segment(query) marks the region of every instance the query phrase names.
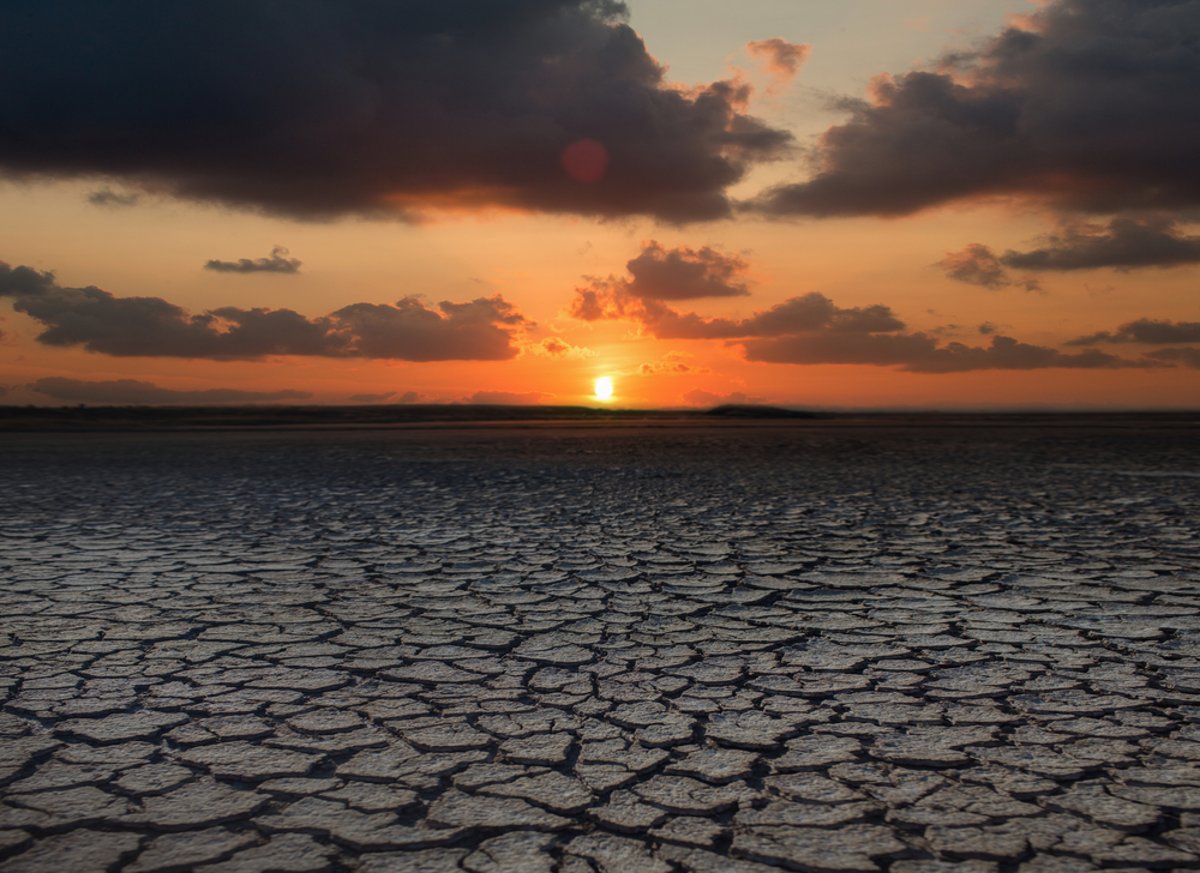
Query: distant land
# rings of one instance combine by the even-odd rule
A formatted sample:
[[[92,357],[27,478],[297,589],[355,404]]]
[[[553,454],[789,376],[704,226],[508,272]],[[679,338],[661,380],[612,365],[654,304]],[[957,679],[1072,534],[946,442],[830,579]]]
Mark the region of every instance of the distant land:
[[[810,411],[763,405],[724,405],[705,410],[599,408],[583,406],[525,406],[450,404],[399,405],[301,406],[66,406],[60,407],[0,406],[0,432],[109,432],[201,430],[342,429],[407,427],[463,427],[497,425],[522,426],[553,425],[736,426],[740,424],[787,423],[953,425],[1010,425],[1139,426],[1147,424],[1200,427],[1200,411],[1017,411],[1003,412],[939,411]]]

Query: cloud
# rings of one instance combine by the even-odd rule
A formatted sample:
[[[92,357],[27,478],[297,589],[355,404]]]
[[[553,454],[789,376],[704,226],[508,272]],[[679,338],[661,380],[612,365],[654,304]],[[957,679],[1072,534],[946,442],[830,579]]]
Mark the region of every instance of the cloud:
[[[882,304],[843,308],[818,291],[796,296],[744,318],[706,317],[694,312],[680,312],[658,299],[637,297],[630,289],[631,282],[622,283],[609,279],[576,290],[574,314],[584,319],[630,319],[658,339],[726,340],[728,344],[742,347],[746,360],[769,363],[804,364],[859,364],[897,367],[910,372],[943,373],[977,370],[1021,370],[1051,368],[1094,369],[1144,368],[1168,366],[1168,362],[1147,357],[1132,361],[1091,348],[1074,353],[1025,343],[999,333],[997,326],[984,322],[979,331],[991,339],[987,346],[970,346],[956,341],[943,344],[933,332],[911,332],[889,306]]]
[[[1117,217],[1105,225],[1076,223],[1066,224],[1059,233],[1047,236],[1045,247],[1025,252],[1008,251],[1001,259],[1005,265],[1021,269],[1044,270],[1076,270],[1109,267],[1126,270],[1142,267],[1167,267],[1186,264],[1200,263],[1200,236],[1186,236],[1179,233],[1175,222],[1165,218],[1137,218]]]
[[[0,260],[0,297],[21,297],[31,295],[36,295],[49,290],[56,286],[55,275],[51,272],[38,271],[32,268],[19,265],[14,268]]]
[[[638,373],[643,376],[673,376],[702,374],[710,372],[709,368],[698,366],[689,360],[692,356],[683,352],[673,351],[665,354],[660,360],[647,362],[643,362],[638,369]]]
[[[468,403],[482,405],[538,405],[553,397],[553,395],[540,392],[478,391],[464,400]]]
[[[274,273],[294,274],[299,272],[302,262],[298,259],[287,257],[288,249],[281,246],[274,246],[269,257],[254,259],[242,258],[236,261],[225,261],[213,259],[206,262],[204,269],[220,272],[240,273],[244,274],[265,272]]]
[[[222,388],[195,390],[180,390],[164,388],[149,382],[129,379],[93,381],[56,377],[38,379],[29,387],[38,392],[57,399],[74,402],[125,405],[208,404],[270,402],[303,400],[313,396],[307,392],[292,390],[267,392]]]
[[[811,292],[805,295],[794,297],[744,319],[706,318],[694,313],[682,314],[656,301],[642,301],[637,305],[624,305],[622,314],[640,321],[652,334],[661,339],[728,339],[785,335],[804,331],[821,330],[843,333],[898,330],[905,326],[888,307],[880,304],[864,307],[840,307],[820,292]]]
[[[910,334],[858,334],[840,335],[821,333],[747,340],[743,343],[747,360],[774,363],[803,364],[863,364],[899,367],[905,371],[921,373],[946,373],[982,370],[1028,370],[1050,368],[1095,369],[1145,368],[1159,365],[1155,362],[1131,361],[1092,349],[1072,354],[1066,354],[1054,349],[1020,342],[1010,337],[994,335],[989,346],[977,347],[954,342],[939,347],[936,338],[918,331]]]
[[[652,300],[677,300],[716,297],[746,296],[751,292],[742,277],[747,267],[746,261],[736,256],[724,254],[708,246],[693,250],[685,246],[667,249],[655,240],[643,243],[641,252],[625,264],[630,278],[593,279],[590,286],[581,289],[572,313],[585,320],[595,320],[604,316],[607,305],[623,306],[626,302]]]
[[[1146,357],[1163,362],[1196,369],[1200,369],[1200,348],[1166,348],[1152,351],[1147,353]]]
[[[1200,342],[1200,322],[1176,322],[1143,318],[1122,324],[1113,331],[1104,331],[1070,340],[1066,345],[1075,346],[1088,346],[1100,343],[1120,343],[1165,344]]]
[[[535,353],[547,357],[556,358],[579,359],[594,357],[596,352],[585,347],[575,346],[559,337],[547,337],[532,347]]]
[[[811,51],[811,45],[794,43],[777,37],[764,40],[750,41],[745,48],[753,56],[762,60],[768,72],[780,83],[786,83],[794,77],[808,57]]]
[[[196,315],[158,297],[117,297],[97,287],[71,288],[59,286],[51,273],[0,264],[0,296],[14,296],[14,309],[41,322],[45,329],[36,339],[45,346],[76,347],[113,356],[152,356],[222,359],[253,359],[277,355],[384,358],[413,361],[460,360],[506,360],[518,354],[513,333],[528,324],[522,315],[499,295],[461,303],[443,301],[432,308],[411,295],[391,304],[355,303],[314,319],[288,309],[220,307]]]
[[[814,173],[806,180],[769,189],[750,207],[771,215],[902,215],[954,200],[1001,195],[1029,198],[1067,209],[1102,213],[1188,209],[1200,205],[1200,110],[1194,96],[1200,89],[1200,15],[1194,0],[1050,0],[1038,12],[977,48],[946,56],[936,68],[876,78],[867,100],[842,100],[850,118],[824,132],[813,158]]]
[[[349,397],[350,401],[369,404],[380,404],[384,403],[399,404],[412,403],[421,399],[421,395],[414,391],[407,391],[400,394],[393,392],[354,394]]]
[[[104,4],[86,0],[6,5],[0,21],[0,169],[18,178],[101,176],[185,198],[314,220],[349,214],[414,218],[429,209],[496,207],[602,216],[648,215],[674,222],[719,218],[731,212],[726,192],[756,162],[774,157],[790,144],[790,135],[745,114],[739,89],[723,81],[689,91],[671,86],[637,34],[624,22],[628,10],[618,0],[532,0],[528,2],[343,0],[220,0],[181,4]],[[595,182],[572,177],[560,163],[563,152],[581,139],[600,144],[608,158],[606,170]]]
[[[750,395],[740,392],[733,392],[725,394],[717,394],[699,389],[695,389],[683,394],[683,400],[688,406],[711,407],[732,404],[736,405],[759,404],[766,402],[764,398]]]
[[[141,198],[135,193],[117,193],[106,187],[89,193],[86,199],[90,204],[101,207],[113,208],[130,207],[135,206]]]
[[[937,266],[941,266],[948,277],[957,281],[990,289],[997,289],[1014,286],[1022,288],[1027,291],[1041,291],[1041,285],[1035,277],[1014,278],[1005,267],[1004,263],[986,245],[971,243],[960,251],[947,253]]]

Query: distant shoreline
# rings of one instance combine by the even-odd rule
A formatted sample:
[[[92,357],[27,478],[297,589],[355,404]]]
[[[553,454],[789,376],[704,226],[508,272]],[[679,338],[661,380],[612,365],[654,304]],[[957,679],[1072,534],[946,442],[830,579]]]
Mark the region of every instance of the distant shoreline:
[[[66,433],[214,431],[347,430],[571,426],[576,427],[645,426],[660,427],[718,427],[775,425],[846,426],[1144,426],[1152,423],[1159,426],[1200,427],[1200,411],[927,411],[862,411],[816,412],[764,406],[729,406],[706,410],[612,409],[564,406],[495,406],[446,404],[379,406],[249,406],[203,407],[95,406],[49,407],[0,406],[0,433]]]

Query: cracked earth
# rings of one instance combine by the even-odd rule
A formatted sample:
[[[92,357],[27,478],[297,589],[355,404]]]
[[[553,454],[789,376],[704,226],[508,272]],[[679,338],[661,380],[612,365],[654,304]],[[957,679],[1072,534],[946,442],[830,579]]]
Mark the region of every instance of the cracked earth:
[[[1200,448],[1194,427],[900,427],[808,424],[719,428],[568,428],[271,434],[6,436],[0,442],[0,684],[0,871],[256,871],[638,871],[960,871],[978,873],[1200,868]]]

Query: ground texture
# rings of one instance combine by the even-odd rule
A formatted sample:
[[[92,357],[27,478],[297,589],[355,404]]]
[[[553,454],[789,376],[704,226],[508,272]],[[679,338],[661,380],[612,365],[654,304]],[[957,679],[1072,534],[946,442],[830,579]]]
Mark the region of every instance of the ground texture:
[[[1194,426],[1130,427],[793,424],[718,428],[544,428],[304,434],[10,437],[0,440],[0,785],[0,871],[610,871],[963,871],[969,873],[1200,867],[1200,446]]]

